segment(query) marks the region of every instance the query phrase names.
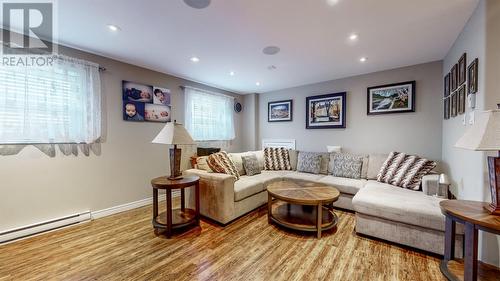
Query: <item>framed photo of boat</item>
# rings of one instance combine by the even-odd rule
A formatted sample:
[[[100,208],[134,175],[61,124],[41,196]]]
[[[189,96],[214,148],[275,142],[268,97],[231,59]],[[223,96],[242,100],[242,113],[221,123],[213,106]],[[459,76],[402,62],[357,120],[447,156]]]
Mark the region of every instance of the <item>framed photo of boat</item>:
[[[405,82],[371,87],[367,88],[367,114],[371,115],[397,113],[415,112],[415,81],[409,81]]]
[[[330,94],[313,96],[306,97],[306,129],[317,129],[340,128],[346,128],[346,92]]]

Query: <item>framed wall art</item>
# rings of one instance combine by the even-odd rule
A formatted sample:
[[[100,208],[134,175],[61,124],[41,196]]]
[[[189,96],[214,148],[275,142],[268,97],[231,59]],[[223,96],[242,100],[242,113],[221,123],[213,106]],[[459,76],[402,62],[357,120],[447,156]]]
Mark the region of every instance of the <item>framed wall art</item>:
[[[467,66],[466,57],[466,53],[464,53],[460,58],[458,62],[458,86],[459,86],[466,82],[466,70]]]
[[[458,64],[455,64],[452,68],[450,73],[451,75],[451,90],[452,92],[456,90],[458,86]]]
[[[457,113],[460,114],[464,114],[466,109],[466,87],[467,86],[463,85],[459,88],[458,93],[458,104]]]
[[[467,71],[468,75],[467,74],[468,82],[467,81],[468,94],[476,94],[478,90],[478,59],[476,58],[468,67]]]
[[[346,92],[330,94],[313,96],[306,97],[306,129],[315,129],[338,128],[346,128]]]
[[[456,117],[457,115],[458,92],[457,91],[453,93],[452,92],[451,97],[450,114],[451,117]]]
[[[414,112],[415,110],[415,80],[406,82],[370,87],[367,90],[367,114],[370,115],[395,113]]]
[[[171,97],[169,89],[162,88],[124,80],[122,83],[123,118],[123,120],[128,121],[142,122],[146,121],[155,122],[171,122]]]
[[[281,101],[277,101],[269,102],[268,105],[268,122],[277,122],[292,121],[293,119],[293,100],[283,100]]]
[[[445,120],[448,120],[450,117],[450,96],[443,98],[443,116]]]
[[[446,97],[448,97],[450,94],[450,73],[448,73],[444,78],[444,92],[443,96]]]

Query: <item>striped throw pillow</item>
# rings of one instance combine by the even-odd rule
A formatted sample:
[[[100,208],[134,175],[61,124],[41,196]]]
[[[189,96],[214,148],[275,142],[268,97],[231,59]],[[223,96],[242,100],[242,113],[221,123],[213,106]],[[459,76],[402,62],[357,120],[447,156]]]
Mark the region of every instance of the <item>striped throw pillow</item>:
[[[422,177],[432,171],[436,166],[436,162],[413,155],[397,152],[391,152],[381,168],[377,177],[377,181],[390,184],[397,186],[414,190],[419,190]]]
[[[215,172],[218,173],[222,173],[232,175],[236,177],[236,180],[239,180],[240,176],[234,164],[225,151],[221,151],[221,152],[211,154],[207,159],[207,163],[210,168]]]
[[[289,156],[288,149],[283,147],[268,147],[264,149],[264,170],[292,170],[290,162],[290,158]]]

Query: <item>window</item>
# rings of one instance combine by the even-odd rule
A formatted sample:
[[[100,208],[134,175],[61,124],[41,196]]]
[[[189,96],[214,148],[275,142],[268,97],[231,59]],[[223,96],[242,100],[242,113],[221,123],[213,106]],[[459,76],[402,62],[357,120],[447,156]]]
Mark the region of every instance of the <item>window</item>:
[[[189,87],[185,87],[185,126],[195,141],[227,141],[235,138],[233,115],[233,108],[234,98],[220,94],[212,93]]]
[[[62,57],[58,57],[51,66],[42,67],[26,66],[6,66],[0,67],[0,144],[41,144],[64,143],[94,143],[101,135],[101,91],[98,65],[84,61]]]

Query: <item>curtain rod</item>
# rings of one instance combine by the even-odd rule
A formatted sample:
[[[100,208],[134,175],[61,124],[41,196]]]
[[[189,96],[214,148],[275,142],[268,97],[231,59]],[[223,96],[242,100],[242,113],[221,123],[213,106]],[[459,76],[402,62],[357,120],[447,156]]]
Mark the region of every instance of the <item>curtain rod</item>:
[[[207,90],[190,86],[182,85],[181,84],[180,88],[184,90],[186,88],[200,91],[216,95],[223,96],[235,99],[237,99],[233,96],[229,95],[212,91]]]

